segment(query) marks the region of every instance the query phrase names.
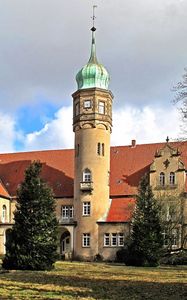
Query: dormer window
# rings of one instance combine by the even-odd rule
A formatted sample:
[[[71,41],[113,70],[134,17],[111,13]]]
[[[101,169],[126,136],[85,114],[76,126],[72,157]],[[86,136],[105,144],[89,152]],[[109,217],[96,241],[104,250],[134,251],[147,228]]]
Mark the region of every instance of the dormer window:
[[[161,186],[164,186],[165,184],[165,176],[164,172],[161,172],[159,178],[159,182]]]
[[[91,100],[85,100],[84,103],[84,108],[88,108],[86,109],[91,108]]]
[[[174,185],[175,183],[175,173],[174,172],[170,172],[169,179],[169,181],[170,185]]]
[[[101,101],[99,101],[98,113],[99,112],[101,114],[105,114],[105,103]]]

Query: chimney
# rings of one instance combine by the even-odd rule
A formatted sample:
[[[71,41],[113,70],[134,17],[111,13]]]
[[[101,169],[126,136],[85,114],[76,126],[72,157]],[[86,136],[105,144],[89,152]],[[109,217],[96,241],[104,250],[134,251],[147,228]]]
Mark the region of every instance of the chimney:
[[[131,142],[131,147],[134,148],[136,147],[136,140],[134,138]]]

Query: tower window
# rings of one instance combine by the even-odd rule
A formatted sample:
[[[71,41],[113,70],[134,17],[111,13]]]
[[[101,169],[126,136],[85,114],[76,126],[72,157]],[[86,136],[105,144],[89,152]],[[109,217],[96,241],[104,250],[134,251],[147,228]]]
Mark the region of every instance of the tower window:
[[[97,146],[97,154],[100,155],[101,155],[101,143],[98,143]]]
[[[83,216],[89,216],[90,215],[91,207],[90,202],[83,202]]]
[[[84,103],[84,108],[91,108],[91,100],[85,100]]]
[[[175,183],[175,173],[174,172],[170,172],[169,181],[170,185],[174,185]]]
[[[105,114],[105,103],[101,101],[99,101],[99,107],[98,112],[101,114]]]
[[[165,174],[162,172],[161,171],[159,178],[159,182],[161,186],[164,186],[165,184]]]
[[[80,112],[80,108],[79,103],[76,103],[75,108],[75,116],[78,116]]]
[[[90,247],[90,233],[83,233],[82,238],[82,247]]]
[[[89,169],[85,169],[83,172],[83,182],[91,182],[91,171]]]
[[[104,143],[102,143],[102,156],[104,156]]]
[[[100,144],[102,143],[98,143],[97,146],[97,154],[100,155],[104,156],[104,143]]]

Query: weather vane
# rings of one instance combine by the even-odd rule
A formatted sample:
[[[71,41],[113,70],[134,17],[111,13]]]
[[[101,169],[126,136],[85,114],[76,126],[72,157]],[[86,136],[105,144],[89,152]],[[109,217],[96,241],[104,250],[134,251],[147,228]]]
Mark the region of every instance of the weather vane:
[[[96,19],[95,12],[95,8],[97,8],[97,5],[93,5],[93,16],[91,17],[93,21],[93,28],[95,28],[95,17]]]

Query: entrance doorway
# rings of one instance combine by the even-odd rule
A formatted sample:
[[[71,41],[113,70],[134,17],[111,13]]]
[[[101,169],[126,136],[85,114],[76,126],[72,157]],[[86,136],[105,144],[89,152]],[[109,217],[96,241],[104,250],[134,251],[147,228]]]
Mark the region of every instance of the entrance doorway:
[[[62,256],[62,258],[66,259],[66,258],[70,259],[71,253],[71,238],[70,233],[69,231],[65,231],[61,236],[60,245],[60,252]]]

